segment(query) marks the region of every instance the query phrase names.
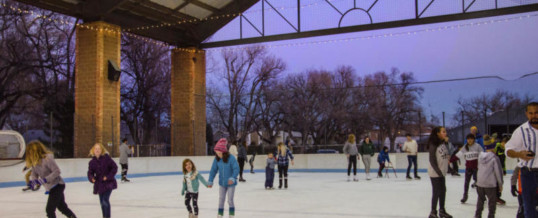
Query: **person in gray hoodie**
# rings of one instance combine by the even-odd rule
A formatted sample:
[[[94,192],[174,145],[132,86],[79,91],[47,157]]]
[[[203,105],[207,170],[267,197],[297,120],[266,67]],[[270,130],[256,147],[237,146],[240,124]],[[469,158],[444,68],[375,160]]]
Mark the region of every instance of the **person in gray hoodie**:
[[[486,197],[488,198],[488,207],[489,209],[488,218],[493,218],[495,214],[497,198],[497,188],[502,192],[503,182],[503,172],[499,158],[496,156],[494,152],[489,151],[480,153],[478,160],[477,190],[478,194],[478,198],[476,210],[475,214],[475,218],[479,218],[481,217]]]
[[[358,154],[358,149],[356,144],[355,135],[353,134],[349,134],[348,139],[345,143],[343,149],[343,151],[346,156],[348,160],[348,169],[347,173],[348,177],[347,176],[347,181],[351,181],[350,180],[351,167],[353,166],[353,170],[354,176],[353,181],[358,181],[358,179],[356,175],[357,173],[357,160],[361,158]]]
[[[76,218],[75,214],[71,211],[65,201],[64,193],[65,187],[65,183],[60,175],[61,171],[55,161],[52,152],[45,147],[40,141],[33,141],[26,145],[26,166],[32,168],[32,172],[30,178],[30,185],[32,189],[39,184],[43,186],[46,190],[45,194],[48,194],[48,198],[46,208],[47,217],[52,218],[56,218],[55,210],[57,209],[67,217],[72,218]]]
[[[128,162],[128,156],[132,154],[132,152],[128,145],[126,144],[128,140],[125,137],[122,141],[122,143],[120,146],[120,159],[119,163],[120,163],[122,169],[121,174],[121,181],[124,182],[130,182],[130,180],[128,178],[127,180]]]

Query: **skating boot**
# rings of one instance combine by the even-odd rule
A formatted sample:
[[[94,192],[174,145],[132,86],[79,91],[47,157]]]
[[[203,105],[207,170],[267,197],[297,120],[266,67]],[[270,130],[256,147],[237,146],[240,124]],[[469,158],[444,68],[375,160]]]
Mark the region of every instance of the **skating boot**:
[[[464,202],[465,204],[468,198],[467,194],[466,196],[465,194],[462,199],[459,201],[463,204]]]
[[[442,218],[454,218],[449,214],[443,209],[442,208],[439,212],[439,217]]]
[[[421,178],[420,176],[416,175],[413,177],[418,180],[422,179]]]
[[[428,218],[439,218],[438,214],[437,216],[437,211],[433,210],[434,211],[431,211]]]
[[[366,176],[367,181],[368,180],[372,180],[371,179],[369,172]]]
[[[501,205],[505,205],[506,204],[505,200],[504,200],[500,198],[497,199],[497,204]]]
[[[354,175],[353,181],[358,182],[360,180],[355,176]]]
[[[282,179],[279,179],[279,187],[277,188],[281,189],[282,187]]]
[[[406,177],[407,180],[412,180],[412,179],[408,174]]]
[[[286,190],[288,187],[288,180],[286,177],[284,181],[285,181],[284,185],[285,184],[284,186]]]

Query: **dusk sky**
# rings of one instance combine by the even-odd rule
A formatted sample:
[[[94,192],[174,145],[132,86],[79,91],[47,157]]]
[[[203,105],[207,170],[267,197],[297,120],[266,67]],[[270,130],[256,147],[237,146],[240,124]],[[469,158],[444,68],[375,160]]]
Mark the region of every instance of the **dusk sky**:
[[[517,79],[523,75],[538,72],[538,11],[533,13],[519,14],[453,22],[343,34],[266,43],[271,54],[283,59],[287,65],[286,74],[302,72],[309,69],[320,69],[333,70],[342,65],[352,66],[360,76],[382,71],[388,72],[394,67],[406,72],[413,72],[418,81],[423,81],[484,76],[499,76],[507,80],[487,79],[457,82],[448,82],[422,85],[425,89],[422,102],[425,112],[441,117],[443,110],[447,113],[447,125],[451,125],[450,118],[456,109],[458,97],[469,97],[493,92],[497,89],[506,89],[522,95],[527,94],[536,97],[537,91],[538,75]],[[213,36],[212,41],[217,41],[238,37],[238,22],[234,21]],[[311,4],[310,8],[316,8],[322,14],[333,14],[324,6]],[[372,39],[363,39],[367,37],[380,36],[400,33],[407,33],[403,35],[383,37]],[[209,55],[220,55],[220,49],[208,49]],[[437,30],[440,27],[453,27],[466,23],[465,27]],[[339,39],[354,39],[343,42],[322,42]],[[335,0],[333,2],[349,3],[353,1]],[[490,21],[499,21],[508,18],[508,21],[488,23]],[[249,10],[255,11],[260,6],[256,5]],[[476,25],[487,20],[488,24]],[[307,45],[292,45],[296,43],[304,43]],[[427,29],[434,29],[437,31],[424,31]],[[267,29],[272,25],[266,23]],[[283,27],[290,27],[280,23]],[[279,47],[275,45],[286,45]]]

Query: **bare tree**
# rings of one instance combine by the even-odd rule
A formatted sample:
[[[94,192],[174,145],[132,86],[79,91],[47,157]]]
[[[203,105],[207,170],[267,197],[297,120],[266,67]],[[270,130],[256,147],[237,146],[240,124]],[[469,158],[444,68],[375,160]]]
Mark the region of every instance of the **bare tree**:
[[[280,59],[268,56],[265,49],[260,47],[250,47],[246,49],[237,51],[224,51],[222,54],[224,64],[224,68],[222,72],[217,72],[217,76],[223,84],[216,85],[209,89],[207,97],[208,110],[217,117],[219,121],[228,132],[231,142],[243,140],[253,129],[255,118],[256,99],[268,82],[274,78],[285,69],[285,65]]]
[[[133,138],[137,144],[147,144],[161,142],[155,136],[161,132],[169,132],[163,130],[162,122],[169,122],[170,112],[170,69],[169,48],[155,45],[124,35],[122,38],[122,58],[121,95],[122,99],[121,106],[121,120],[126,123]]]
[[[410,84],[416,81],[412,73],[401,73],[398,69],[393,68],[390,74],[383,72],[379,72],[365,77],[365,89],[368,94],[370,102],[370,113],[375,124],[378,127],[381,134],[389,138],[391,151],[395,149],[394,144],[396,138],[407,122],[412,122],[414,117],[413,113],[419,110],[418,102],[424,89]],[[383,136],[379,139],[384,140]]]

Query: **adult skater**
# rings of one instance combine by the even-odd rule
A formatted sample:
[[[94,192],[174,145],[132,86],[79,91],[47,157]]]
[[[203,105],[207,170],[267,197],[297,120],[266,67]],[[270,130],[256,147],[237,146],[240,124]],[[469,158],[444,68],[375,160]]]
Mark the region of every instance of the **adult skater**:
[[[131,182],[129,181],[131,180],[127,179],[128,165],[128,156],[132,154],[132,152],[128,145],[127,144],[127,138],[125,138],[122,140],[122,144],[120,146],[120,159],[119,161],[122,169],[121,174],[122,178],[121,179],[122,182]]]
[[[535,206],[537,201],[536,196],[536,192],[538,185],[538,159],[536,155],[538,144],[538,102],[532,102],[527,104],[525,113],[528,119],[528,121],[519,126],[513,133],[511,139],[506,144],[506,155],[511,158],[519,158],[520,160],[518,164],[521,167],[520,172],[520,177],[522,188],[522,194],[525,217],[528,218],[534,218],[538,217],[538,213]]]
[[[475,142],[480,145],[484,152],[485,150],[484,145],[484,141],[483,137],[479,132],[476,126],[472,126],[470,129],[470,133],[474,135],[475,137]],[[465,145],[465,142],[464,143]]]
[[[48,198],[46,208],[47,218],[55,218],[56,216],[55,212],[56,208],[67,217],[72,218],[76,217],[65,202],[64,192],[65,188],[65,183],[60,175],[61,174],[60,170],[53,157],[52,152],[47,149],[40,141],[31,141],[26,148],[26,165],[32,168],[31,179],[30,183],[32,188],[39,184],[43,186],[46,190],[46,195],[48,192]]]
[[[475,141],[473,134],[468,134],[466,137],[467,142],[457,154],[456,156],[460,159],[465,160],[465,164],[466,168],[465,171],[465,175],[464,190],[463,197],[460,202],[465,203],[468,198],[468,193],[471,177],[473,178],[474,182],[472,185],[473,188],[475,188],[477,179],[478,165],[478,160],[479,154],[483,151],[481,147]]]
[[[113,190],[117,188],[117,183],[115,177],[118,168],[116,164],[109,155],[105,147],[100,143],[96,143],[90,151],[90,155],[92,158],[89,163],[89,168],[87,174],[88,179],[93,185],[93,193],[99,195],[100,202],[103,218],[111,218],[111,213],[110,196]]]
[[[249,160],[250,169],[250,173],[253,174],[254,174],[254,169],[253,171],[254,166],[254,162],[257,150],[257,147],[254,142],[251,142],[250,146],[248,148],[248,154],[249,152],[251,156]]]
[[[284,188],[288,188],[288,174],[289,160],[291,157],[291,162],[293,166],[294,164],[294,157],[291,152],[285,144],[281,142],[282,143],[279,143],[277,148],[278,150],[277,160],[278,164],[279,178],[279,189],[283,188],[282,187],[282,181],[284,177]]]
[[[227,142],[226,138],[221,138],[217,143],[214,148],[216,154],[211,168],[209,177],[208,182],[208,188],[212,188],[214,179],[217,173],[219,174],[219,199],[218,214],[218,218],[222,218],[224,213],[224,204],[226,197],[228,197],[229,211],[229,217],[233,218],[235,214],[234,198],[235,188],[237,184],[237,179],[239,172],[239,167],[237,161],[234,156],[229,153],[226,148]]]
[[[414,178],[417,179],[421,179],[418,175],[417,167],[417,163],[418,145],[416,141],[411,138],[411,134],[407,133],[406,136],[407,140],[404,144],[403,149],[407,154],[408,162],[407,174],[406,178],[408,179],[412,179],[410,176],[411,165],[413,164],[414,166]]]
[[[246,181],[243,177],[243,173],[245,162],[247,161],[246,142],[247,141],[244,141],[240,143],[238,149],[238,158],[237,158],[239,165],[240,170],[239,173],[239,181],[242,182],[246,182]]]
[[[445,176],[448,170],[448,163],[450,155],[449,156],[448,150],[445,144],[446,132],[445,128],[440,126],[433,128],[428,141],[427,149],[429,153],[429,157],[430,165],[428,168],[428,174],[430,177],[432,185],[432,193],[431,210],[429,218],[452,218],[452,216],[447,213],[445,209],[446,185]],[[437,213],[437,204],[439,201],[439,213]]]
[[[362,161],[364,165],[365,169],[366,179],[369,180],[372,178],[370,176],[371,160],[374,154],[375,150],[372,142],[371,142],[369,137],[365,137],[361,146],[359,149],[359,153],[360,153],[362,157]]]
[[[343,151],[347,158],[348,162],[347,177],[347,181],[351,181],[350,180],[351,167],[353,167],[353,172],[354,178],[353,176],[353,181],[358,181],[358,179],[356,175],[357,173],[357,159],[361,159],[358,155],[358,151],[355,139],[355,135],[353,134],[348,134],[348,139],[345,143],[343,149]]]

